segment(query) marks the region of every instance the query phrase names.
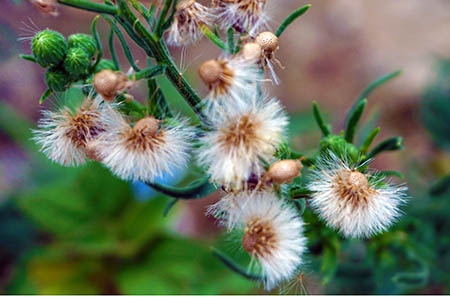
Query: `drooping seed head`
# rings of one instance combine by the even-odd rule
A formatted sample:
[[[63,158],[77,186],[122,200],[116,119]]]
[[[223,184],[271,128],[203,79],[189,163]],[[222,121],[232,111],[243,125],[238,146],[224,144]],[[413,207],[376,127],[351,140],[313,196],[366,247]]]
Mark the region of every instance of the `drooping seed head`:
[[[95,75],[93,80],[93,84],[95,89],[105,100],[109,101],[113,101],[117,94],[124,90],[128,86],[129,82],[128,77],[122,73],[108,69],[104,69]]]
[[[300,175],[300,171],[303,167],[303,166],[300,160],[281,160],[272,164],[269,168],[266,174],[268,178],[269,178],[274,182],[279,184],[284,183],[288,183],[292,182],[294,178]]]
[[[256,37],[255,42],[261,46],[262,50],[268,53],[271,53],[277,50],[279,45],[278,41],[278,37],[274,34],[271,32],[267,31],[261,33]]]
[[[200,78],[202,79],[204,83],[208,85],[208,86],[218,82],[221,78],[223,73],[223,69],[220,63],[216,60],[208,60],[201,65],[198,70]]]
[[[242,56],[243,56],[245,60],[252,61],[257,61],[261,58],[262,54],[262,47],[257,43],[251,42],[245,44],[242,50]]]
[[[160,121],[153,117],[148,117],[141,119],[133,126],[133,131],[141,133],[147,136],[155,136],[158,132],[159,127],[159,123]]]

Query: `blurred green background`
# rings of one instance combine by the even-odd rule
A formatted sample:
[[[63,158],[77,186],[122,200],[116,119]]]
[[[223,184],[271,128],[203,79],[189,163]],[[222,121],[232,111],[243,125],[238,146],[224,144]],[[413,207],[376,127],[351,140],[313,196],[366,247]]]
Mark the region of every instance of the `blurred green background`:
[[[379,139],[400,135],[404,140],[405,151],[380,155],[372,165],[378,169],[402,171],[405,175],[411,198],[400,221],[388,232],[366,241],[343,239],[320,223],[308,210],[304,215],[309,250],[302,280],[284,285],[283,292],[293,293],[304,288],[311,294],[327,293],[338,294],[449,294],[450,274],[450,179],[450,40],[447,35],[450,24],[450,2],[446,0],[395,0],[363,1],[341,0],[330,1],[316,0],[310,10],[284,33],[277,56],[287,68],[277,72],[283,84],[271,87],[270,92],[281,99],[292,117],[290,128],[293,146],[300,151],[313,153],[321,136],[312,119],[311,102],[316,99],[336,128],[343,128],[347,110],[365,86],[381,75],[400,69],[404,70],[402,76],[384,85],[370,95],[361,135],[376,124],[382,128]],[[42,17],[29,3],[18,0],[3,0],[0,12],[0,294],[253,294],[264,293],[259,286],[230,271],[211,254],[211,246],[218,247],[233,255],[237,245],[223,236],[213,219],[204,215],[205,207],[219,199],[218,192],[205,199],[177,203],[166,218],[161,214],[169,200],[141,185],[134,185],[118,180],[99,164],[92,162],[80,168],[64,168],[50,163],[29,139],[41,109],[55,106],[50,100],[40,107],[37,100],[45,89],[43,69],[17,57],[19,53],[30,53],[29,41],[17,39],[31,36],[39,29],[49,27],[67,35],[78,32],[88,32],[93,14],[63,7],[59,18]],[[200,62],[218,55],[219,51],[206,40],[187,50],[187,60],[181,69],[202,95],[206,92],[195,74]],[[285,4],[273,10],[273,28],[291,11],[308,2],[285,0]],[[188,111],[168,83],[162,79],[163,90],[173,106],[182,111]],[[187,182],[197,175],[198,170],[191,170],[166,183]],[[137,65],[145,65],[145,55],[135,47]],[[138,88],[132,92],[138,98],[145,100],[145,88]],[[103,22],[100,27],[105,45],[109,28]],[[175,61],[180,61],[180,50],[173,48]],[[244,265],[247,260],[241,257],[237,260]]]

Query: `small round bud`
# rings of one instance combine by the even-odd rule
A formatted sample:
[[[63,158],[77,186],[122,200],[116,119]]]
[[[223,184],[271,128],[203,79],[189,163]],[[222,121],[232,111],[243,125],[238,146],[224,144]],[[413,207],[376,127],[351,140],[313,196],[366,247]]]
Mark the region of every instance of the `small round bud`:
[[[97,65],[94,72],[97,73],[101,71],[106,69],[113,70],[117,70],[113,61],[106,59],[101,59],[99,63]]]
[[[62,62],[66,54],[67,50],[67,44],[66,40],[63,35],[58,32],[46,29],[36,34],[32,41],[32,52],[38,63],[43,67],[52,67],[57,65]]]
[[[141,119],[133,126],[133,131],[141,133],[147,136],[156,136],[157,133],[159,128],[159,123],[160,121],[153,117],[148,117]]]
[[[262,49],[266,52],[273,52],[277,50],[278,48],[278,37],[274,34],[271,32],[267,31],[261,33],[256,37],[255,42],[260,45]]]
[[[246,43],[242,49],[242,55],[245,60],[252,61],[257,61],[261,59],[262,53],[262,49],[260,45],[256,43],[250,42],[252,43]]]
[[[69,75],[63,70],[59,69],[49,68],[46,73],[45,76],[45,81],[50,90],[56,91],[60,91],[61,92],[66,90],[68,85],[72,82],[71,81]]]
[[[199,67],[199,68],[198,72],[200,77],[203,81],[205,84],[210,85],[215,83],[219,81],[222,75],[223,71],[221,64],[216,60],[209,60],[205,62]]]
[[[101,71],[94,76],[93,83],[95,89],[105,100],[109,101],[113,101],[117,95],[119,93],[125,89],[128,85],[128,77],[121,72],[115,71],[108,69],[106,69]]]
[[[67,72],[70,76],[76,80],[79,77],[87,74],[91,62],[90,58],[88,54],[84,49],[80,48],[69,48],[66,57],[64,61],[64,67]]]
[[[281,160],[272,164],[269,168],[266,174],[268,178],[269,178],[274,182],[279,184],[287,182],[288,183],[292,183],[293,179],[300,175],[300,171],[303,167],[303,166],[300,160]]]
[[[85,50],[89,57],[89,59],[93,57],[95,54],[97,50],[96,44],[94,40],[90,35],[84,34],[78,33],[80,34],[74,34],[69,36],[68,40],[68,44],[69,48],[81,48]]]
[[[349,157],[352,161],[357,161],[359,157],[359,151],[356,146],[352,144],[347,142],[342,136],[334,135],[331,134],[320,141],[320,152],[326,154],[330,151],[340,156],[345,156]]]

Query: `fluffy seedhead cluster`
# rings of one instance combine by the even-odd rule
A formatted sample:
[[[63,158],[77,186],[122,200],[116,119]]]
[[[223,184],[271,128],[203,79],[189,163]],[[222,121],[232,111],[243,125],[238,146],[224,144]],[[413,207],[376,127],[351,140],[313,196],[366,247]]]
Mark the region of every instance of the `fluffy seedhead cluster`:
[[[131,36],[149,55],[150,66],[142,70],[137,67],[121,34],[117,35],[135,73],[128,75],[121,72],[117,57],[113,56],[113,61],[102,59],[102,49],[93,22],[93,37],[85,34],[73,34],[68,41],[58,32],[47,30],[37,33],[32,42],[32,56],[23,57],[47,69],[46,81],[49,88],[42,100],[52,93],[62,92],[69,88],[80,88],[86,96],[76,104],[44,112],[33,137],[50,160],[66,166],[78,166],[88,159],[100,162],[120,178],[134,182],[142,181],[178,199],[204,197],[213,190],[221,190],[221,199],[208,208],[207,213],[215,217],[229,231],[240,235],[240,246],[251,258],[249,272],[269,290],[287,280],[300,276],[308,239],[303,234],[303,213],[308,206],[329,226],[346,237],[365,238],[386,230],[401,214],[399,207],[405,200],[406,187],[391,184],[382,172],[370,172],[368,163],[381,151],[401,148],[401,138],[389,139],[369,152],[370,145],[378,132],[376,128],[357,148],[352,141],[366,101],[361,100],[351,109],[345,131],[337,135],[331,134],[331,127],[323,121],[320,111],[314,102],[314,115],[323,135],[316,152],[307,157],[290,148],[287,131],[289,119],[280,101],[270,96],[265,84],[269,81],[278,82],[272,64],[280,63],[274,56],[282,41],[281,34],[289,24],[307,10],[309,6],[301,8],[288,17],[275,32],[264,31],[267,18],[266,0],[214,0],[209,8],[193,0],[179,1],[176,5],[169,0],[159,9],[154,4],[147,10],[144,5],[135,7],[149,23],[145,27],[124,0],[117,0],[117,5],[71,1],[67,4],[113,15]],[[209,91],[202,98],[194,91],[173,63],[163,37],[166,31],[168,44],[184,46],[194,43],[205,35],[224,52],[220,57],[202,62],[197,72]],[[200,123],[194,126],[189,119],[174,115],[154,78],[164,73],[198,116]],[[187,187],[174,188],[158,186],[157,180],[189,164],[191,157],[203,170],[206,177]],[[148,102],[144,105],[127,92],[141,80],[146,80],[149,91]],[[220,28],[227,32],[228,42],[221,40]],[[50,8],[52,1],[33,0],[33,4],[46,2]],[[269,79],[264,79],[265,73],[269,73]],[[105,17],[110,24],[114,21]]]

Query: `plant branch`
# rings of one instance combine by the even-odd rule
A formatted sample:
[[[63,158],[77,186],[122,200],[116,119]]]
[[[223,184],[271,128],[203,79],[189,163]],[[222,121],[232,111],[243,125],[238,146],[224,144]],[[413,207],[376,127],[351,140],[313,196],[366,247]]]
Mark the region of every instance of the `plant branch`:
[[[61,4],[63,4],[69,6],[86,10],[99,13],[103,13],[107,14],[116,15],[118,11],[117,7],[109,5],[92,2],[85,0],[56,0]]]

